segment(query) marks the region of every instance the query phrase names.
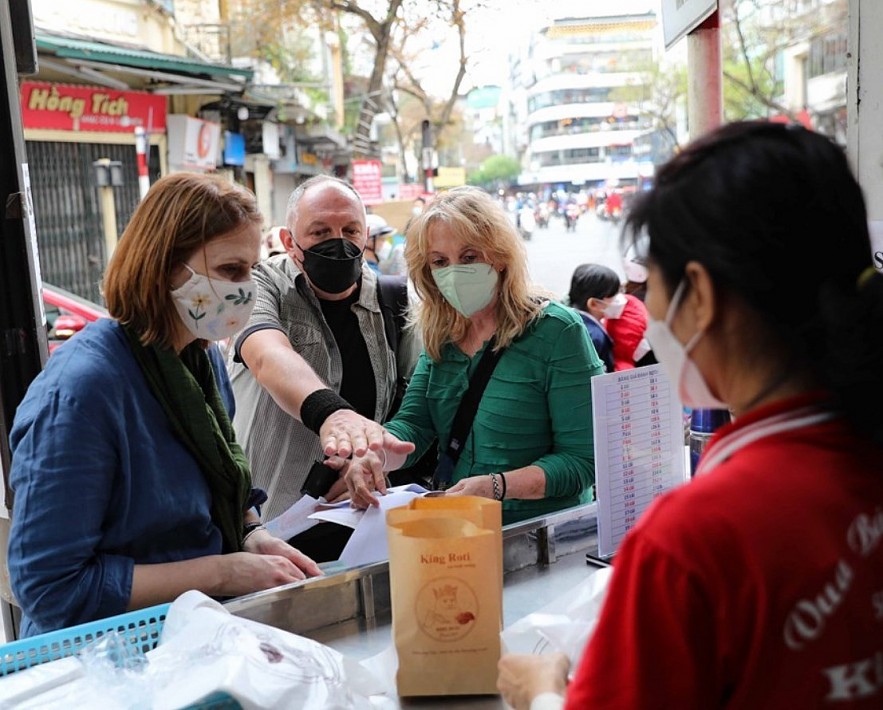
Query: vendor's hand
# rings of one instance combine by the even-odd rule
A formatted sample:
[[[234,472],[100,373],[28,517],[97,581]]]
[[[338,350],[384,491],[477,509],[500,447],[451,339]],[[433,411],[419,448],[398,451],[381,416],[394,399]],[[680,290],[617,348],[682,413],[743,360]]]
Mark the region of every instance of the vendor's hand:
[[[313,561],[280,539],[271,546],[284,554],[241,552],[220,555],[220,577],[215,596],[239,596],[303,580],[310,574],[322,574]],[[268,532],[258,531],[252,535],[265,534],[270,537]]]
[[[534,698],[545,692],[553,692],[563,696],[566,690],[567,675],[570,665],[568,657],[561,653],[539,655],[524,655],[512,654],[504,655],[498,663],[498,674],[497,687],[505,701],[515,710],[528,710]]]
[[[484,497],[494,499],[492,477],[489,475],[478,475],[462,479],[445,491],[447,495],[464,495]]]
[[[415,449],[411,442],[403,442],[388,432],[379,424],[351,410],[342,409],[336,411],[327,418],[320,428],[320,440],[325,456],[339,456],[345,459],[352,455],[363,456],[368,450],[377,451],[385,448],[388,452],[408,455]]]
[[[379,501],[374,493],[386,494],[386,476],[384,471],[385,455],[384,450],[379,453],[368,451],[362,456],[355,456],[347,465],[344,477],[353,507],[363,509],[372,506],[379,506]]]
[[[263,555],[274,555],[284,557],[294,564],[297,568],[307,576],[320,576],[324,574],[313,560],[286,542],[272,535],[266,530],[259,529],[250,534],[245,544],[245,551]]]

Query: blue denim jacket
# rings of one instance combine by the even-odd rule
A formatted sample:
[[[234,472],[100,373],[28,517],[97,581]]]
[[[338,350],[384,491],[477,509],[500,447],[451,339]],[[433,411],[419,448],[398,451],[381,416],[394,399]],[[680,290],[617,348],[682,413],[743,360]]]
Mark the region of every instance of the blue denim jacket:
[[[136,363],[121,328],[114,320],[102,319],[91,324],[57,350],[49,360],[46,369],[34,380],[17,412],[10,438],[12,451],[11,483],[15,496],[8,560],[12,588],[23,611],[22,635],[32,635],[125,612],[130,599],[134,564],[174,561],[221,553],[221,534],[211,521],[209,489],[195,459],[174,435],[169,422]],[[226,380],[223,369],[215,374]]]

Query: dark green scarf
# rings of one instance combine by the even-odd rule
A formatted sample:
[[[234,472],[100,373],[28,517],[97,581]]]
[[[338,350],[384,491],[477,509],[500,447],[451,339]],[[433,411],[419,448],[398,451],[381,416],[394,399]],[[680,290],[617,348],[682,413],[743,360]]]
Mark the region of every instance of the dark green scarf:
[[[241,551],[245,507],[251,488],[251,477],[248,461],[236,441],[233,429],[217,388],[210,361],[203,348],[196,342],[189,345],[178,355],[170,348],[142,345],[137,334],[124,324],[123,329],[151,389],[171,422],[174,433],[196,459],[206,479],[212,496],[211,513],[212,521],[222,532],[224,553]]]

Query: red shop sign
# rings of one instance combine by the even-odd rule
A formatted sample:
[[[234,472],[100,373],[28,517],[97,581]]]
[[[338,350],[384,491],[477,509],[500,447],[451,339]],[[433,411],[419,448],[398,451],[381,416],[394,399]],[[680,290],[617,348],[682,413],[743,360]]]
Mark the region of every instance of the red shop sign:
[[[375,204],[383,201],[382,190],[382,163],[378,160],[352,160],[352,185],[362,198],[363,202],[367,205]]]
[[[70,131],[131,132],[137,125],[153,133],[161,133],[166,131],[166,97],[143,92],[121,91],[108,88],[35,82],[23,82],[21,86],[21,105],[24,129],[46,129]]]

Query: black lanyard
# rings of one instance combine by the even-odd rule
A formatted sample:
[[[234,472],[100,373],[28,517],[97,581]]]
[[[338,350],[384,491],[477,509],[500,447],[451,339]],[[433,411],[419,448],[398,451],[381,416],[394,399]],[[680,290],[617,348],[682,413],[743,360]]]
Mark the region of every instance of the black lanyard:
[[[470,432],[481,399],[494,369],[502,354],[504,349],[495,350],[496,339],[494,334],[488,342],[479,362],[470,379],[468,388],[462,398],[455,415],[447,448],[440,457],[433,479],[434,490],[444,490],[451,485],[455,466],[462,452],[462,448]]]

